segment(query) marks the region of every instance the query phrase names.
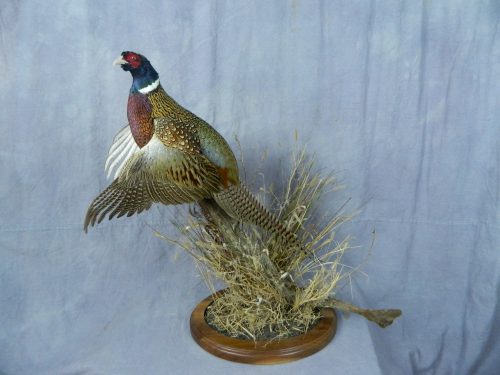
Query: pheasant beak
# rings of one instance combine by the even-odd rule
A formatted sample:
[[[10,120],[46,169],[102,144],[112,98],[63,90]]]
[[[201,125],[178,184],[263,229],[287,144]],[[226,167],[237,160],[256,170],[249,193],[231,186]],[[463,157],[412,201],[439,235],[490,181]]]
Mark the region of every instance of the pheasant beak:
[[[117,58],[113,63],[113,65],[124,65],[128,63],[127,61],[123,59],[123,56],[121,56]]]

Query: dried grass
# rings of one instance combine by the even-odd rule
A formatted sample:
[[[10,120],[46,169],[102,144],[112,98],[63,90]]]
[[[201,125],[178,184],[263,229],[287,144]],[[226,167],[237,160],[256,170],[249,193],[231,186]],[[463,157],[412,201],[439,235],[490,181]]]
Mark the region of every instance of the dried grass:
[[[335,289],[341,280],[349,276],[352,271],[341,263],[342,256],[350,247],[349,238],[337,238],[336,229],[351,218],[345,211],[343,206],[329,218],[316,219],[319,205],[331,193],[340,188],[333,175],[321,176],[314,168],[314,159],[307,157],[305,151],[294,153],[291,172],[284,184],[283,193],[279,196],[270,188],[264,187],[260,189],[260,199],[270,201],[274,213],[304,243],[304,249],[292,249],[267,232],[250,225],[229,222],[221,216],[214,216],[218,231],[223,239],[222,243],[215,241],[206,229],[209,224],[196,210],[191,210],[187,225],[178,221],[174,222],[186,240],[181,242],[157,234],[166,240],[175,243],[192,255],[203,278],[212,293],[216,293],[215,280],[222,280],[229,289],[213,302],[207,310],[206,319],[213,327],[229,336],[248,338],[254,340],[274,340],[303,333],[318,320],[320,307],[329,306],[359,313],[379,310],[364,310],[334,299]]]

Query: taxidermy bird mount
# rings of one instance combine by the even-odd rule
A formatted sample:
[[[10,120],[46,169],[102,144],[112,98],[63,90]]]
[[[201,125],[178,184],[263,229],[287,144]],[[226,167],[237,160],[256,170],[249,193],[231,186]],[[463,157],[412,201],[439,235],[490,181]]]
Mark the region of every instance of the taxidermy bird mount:
[[[293,223],[275,215],[262,206],[240,181],[237,162],[231,148],[221,135],[206,122],[179,104],[167,94],[160,83],[159,76],[147,58],[135,52],[124,51],[114,63],[132,74],[132,85],[129,93],[127,109],[128,124],[117,133],[109,150],[105,165],[108,176],[114,175],[114,181],[93,200],[88,209],[84,223],[84,231],[106,218],[129,216],[148,210],[154,202],[166,205],[193,203],[200,205],[205,232],[200,231],[202,238],[192,237],[195,244],[204,243],[204,232],[208,235],[206,259],[220,259],[221,275],[237,277],[234,281],[223,279],[234,293],[249,292],[243,309],[235,308],[240,316],[266,291],[270,293],[264,300],[269,302],[269,309],[262,308],[275,317],[283,317],[283,328],[291,329],[289,323],[297,320],[297,314],[306,316],[308,311],[317,313],[318,308],[328,306],[360,314],[384,327],[389,325],[401,314],[400,310],[374,310],[362,309],[329,296],[338,279],[335,272],[325,273],[323,264],[315,249],[324,247],[334,240],[329,234],[339,220],[335,217],[316,237],[306,236],[302,222]],[[244,241],[245,236],[234,223],[247,223],[261,228],[270,235],[264,249],[259,241]],[[308,197],[312,200],[328,179],[313,178],[309,184],[306,177],[300,191],[291,201],[297,203]],[[311,264],[316,265],[320,276],[306,286],[297,284],[291,275],[305,273]],[[300,207],[303,216],[311,204],[307,203]],[[254,318],[250,321],[269,323],[266,319]],[[242,287],[242,279],[252,284]],[[243,266],[232,272],[234,264]],[[337,254],[336,246],[329,254]],[[324,263],[336,266],[337,261]],[[308,241],[303,243],[300,239],[308,237]],[[259,313],[260,301],[256,306]]]
[[[85,219],[84,229],[87,233],[88,227],[101,222],[107,215],[109,219],[125,215],[130,216],[148,209],[156,202],[167,205],[197,202],[209,222],[212,214],[216,213],[238,222],[247,222],[265,229],[292,246],[300,247],[299,240],[276,217],[263,207],[240,181],[237,162],[231,148],[221,135],[206,122],[180,105],[163,89],[157,72],[146,57],[134,52],[126,51],[113,63],[132,74],[133,80],[128,99],[127,114],[129,124],[118,132],[113,141],[105,165],[108,177],[114,173],[114,181],[90,203]]]

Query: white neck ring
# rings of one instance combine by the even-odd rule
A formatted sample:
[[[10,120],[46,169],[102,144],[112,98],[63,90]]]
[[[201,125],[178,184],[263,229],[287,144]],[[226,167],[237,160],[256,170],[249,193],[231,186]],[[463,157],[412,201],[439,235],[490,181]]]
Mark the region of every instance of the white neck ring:
[[[146,94],[154,90],[158,87],[160,82],[159,77],[158,79],[154,81],[154,82],[147,86],[143,88],[138,90],[140,93],[145,94]]]

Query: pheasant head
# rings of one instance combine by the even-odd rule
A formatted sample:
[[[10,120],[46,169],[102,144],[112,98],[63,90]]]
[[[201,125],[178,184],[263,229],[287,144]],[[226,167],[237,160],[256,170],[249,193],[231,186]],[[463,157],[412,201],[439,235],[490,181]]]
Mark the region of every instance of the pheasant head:
[[[157,88],[159,84],[159,76],[147,58],[140,54],[129,51],[124,51],[114,62],[115,65],[120,65],[124,71],[129,71],[133,78],[132,86],[130,91],[133,93],[139,92],[140,93],[145,94]]]

